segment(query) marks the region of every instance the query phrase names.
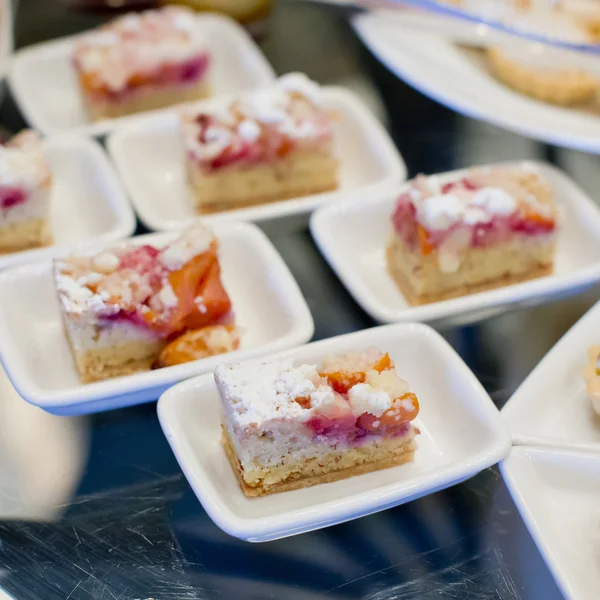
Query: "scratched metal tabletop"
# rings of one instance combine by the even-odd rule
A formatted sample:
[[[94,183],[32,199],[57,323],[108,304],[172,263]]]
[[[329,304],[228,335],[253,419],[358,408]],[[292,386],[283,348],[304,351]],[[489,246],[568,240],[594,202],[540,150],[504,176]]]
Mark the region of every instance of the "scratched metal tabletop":
[[[219,530],[206,515],[183,476],[160,429],[153,404],[81,418],[55,418],[24,403],[0,373],[0,586],[16,600],[125,600],[276,599],[291,600],[344,599],[492,599],[555,600],[562,597],[511,500],[497,468],[491,468],[466,483],[382,513],[314,533],[258,545],[238,541]],[[302,70],[321,82],[345,85],[358,92],[388,126],[413,175],[505,159],[543,158],[561,165],[593,196],[598,178],[598,158],[551,148],[457,115],[413,91],[386,71],[361,45],[347,24],[347,11],[293,0],[279,0],[262,47],[278,72]],[[501,407],[544,354],[599,296],[598,288],[576,298],[513,311],[469,327],[441,329]],[[306,232],[273,236],[273,240],[296,277],[309,304],[316,323],[315,340],[373,326],[333,275]],[[73,12],[56,0],[21,0],[16,22],[16,44],[20,47],[92,27],[107,17]],[[0,127],[13,132],[25,124],[9,96],[0,109]]]

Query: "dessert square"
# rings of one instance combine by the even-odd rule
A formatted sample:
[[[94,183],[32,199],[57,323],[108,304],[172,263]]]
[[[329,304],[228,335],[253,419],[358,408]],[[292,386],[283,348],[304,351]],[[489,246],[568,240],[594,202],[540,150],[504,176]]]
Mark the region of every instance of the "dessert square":
[[[84,383],[133,373],[155,367],[169,366],[234,350],[239,346],[239,337],[232,318],[230,299],[221,281],[217,241],[209,229],[199,225],[184,231],[179,238],[162,248],[145,245],[108,250],[93,256],[78,256],[54,261],[54,278],[66,333],[79,374]]]
[[[387,269],[410,304],[423,304],[494,288],[550,274],[553,267],[557,230],[557,212],[551,188],[533,168],[484,167],[471,170],[459,179],[443,183],[435,176],[418,176],[399,198],[392,218],[393,232],[387,247]]]
[[[51,242],[49,219],[50,215],[50,198],[52,183],[52,175],[45,156],[41,139],[33,131],[23,131],[5,144],[0,146],[0,252],[6,253],[44,246]]]
[[[323,192],[337,188],[338,163],[333,152],[333,133],[332,118],[324,106],[320,87],[302,74],[288,74],[269,87],[244,93],[227,104],[208,108],[185,110],[182,115],[182,130],[189,183],[192,188],[195,206],[198,212],[220,211]]]
[[[419,431],[412,423],[419,411],[419,403],[406,382],[397,376],[394,365],[388,354],[373,348],[362,352],[352,352],[326,357],[320,366],[310,365],[294,366],[291,360],[241,363],[217,367],[214,377],[220,394],[223,413],[223,445],[244,495],[258,496],[302,488],[402,464],[413,460],[415,448],[414,437]]]
[[[111,118],[200,99],[210,94],[209,75],[210,55],[198,33],[195,14],[191,10],[181,7],[168,7],[161,10],[148,11],[139,14],[131,13],[115,20],[81,37],[73,52],[73,62],[86,112],[91,120]]]

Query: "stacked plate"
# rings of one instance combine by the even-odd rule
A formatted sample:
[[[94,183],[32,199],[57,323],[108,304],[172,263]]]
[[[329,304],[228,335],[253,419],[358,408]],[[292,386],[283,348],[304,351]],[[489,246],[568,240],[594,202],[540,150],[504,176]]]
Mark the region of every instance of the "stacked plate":
[[[597,558],[600,545],[600,509],[597,500],[600,489],[600,417],[594,412],[582,373],[587,360],[587,348],[598,343],[600,327],[600,304],[597,304],[563,337],[534,370],[502,410],[502,417],[512,433],[514,447],[500,467],[515,502],[539,548],[549,565],[566,597],[590,600],[597,598],[600,585],[600,571]]]

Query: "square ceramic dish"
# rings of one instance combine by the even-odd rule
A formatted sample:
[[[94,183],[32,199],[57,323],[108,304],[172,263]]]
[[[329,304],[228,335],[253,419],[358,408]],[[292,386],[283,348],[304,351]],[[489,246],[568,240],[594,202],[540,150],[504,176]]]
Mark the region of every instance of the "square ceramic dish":
[[[84,111],[76,78],[70,59],[76,36],[43,43],[21,50],[15,54],[9,74],[9,84],[16,101],[30,124],[44,134],[71,132],[90,135],[101,135],[124,123],[133,121],[150,113],[144,113],[90,123]],[[216,14],[204,14],[197,17],[198,30],[202,34],[213,57],[212,77],[214,96],[226,94],[268,83],[274,79],[274,72],[256,45],[242,27],[232,20]],[[167,112],[173,108],[165,108],[155,112]]]
[[[513,443],[521,445],[538,445],[589,451],[600,454],[600,417],[594,412],[591,400],[588,396],[582,372],[588,360],[587,351],[590,346],[600,344],[600,303],[598,303],[573,326],[542,360],[502,409],[502,415],[513,436]]]
[[[397,287],[387,270],[385,255],[385,247],[392,228],[391,218],[398,195],[408,186],[398,186],[395,191],[341,203],[318,210],[311,219],[311,232],[322,253],[357,302],[375,319],[381,322],[418,321],[443,321],[455,323],[471,321],[501,310],[508,305],[538,302],[542,299],[575,293],[600,280],[600,209],[574,182],[563,173],[547,164],[526,162],[522,163],[506,163],[506,166],[535,166],[554,190],[556,201],[562,214],[553,275],[492,290],[418,306],[411,306]],[[452,180],[464,174],[464,170],[440,174],[440,181]]]
[[[514,447],[509,455],[500,465],[500,469],[516,505],[526,525],[567,600],[597,600],[600,587],[600,569],[597,556],[600,552],[600,506],[597,501],[600,494],[600,457],[578,452],[544,448]]]
[[[240,223],[220,226],[214,229],[220,244],[220,260],[223,282],[230,296],[237,323],[243,330],[240,349],[231,353],[175,366],[83,385],[77,373],[63,328],[61,313],[53,281],[51,261],[46,261],[11,270],[0,275],[0,356],[6,371],[17,391],[29,402],[56,414],[77,414],[102,411],[154,400],[169,386],[188,377],[212,371],[219,363],[250,358],[296,346],[307,341],[313,334],[313,321],[305,301],[289,270],[268,239],[254,225]],[[178,236],[177,232],[134,237],[120,245],[163,245]],[[105,244],[94,249],[100,251]]]
[[[135,217],[120,182],[106,156],[96,141],[70,137],[61,139],[49,139],[44,141],[44,150],[52,172],[53,180],[51,195],[50,224],[53,240],[53,245],[0,255],[0,269],[41,259],[67,252],[71,248],[92,243],[107,243],[131,236],[135,228]]]
[[[327,354],[375,347],[388,352],[395,362],[398,375],[407,380],[419,398],[421,410],[415,424],[420,428],[414,462],[336,482],[258,498],[244,497],[220,443],[221,433],[220,400],[213,376],[209,374],[182,383],[166,391],[159,400],[158,412],[161,425],[185,475],[205,509],[218,526],[233,536],[255,542],[272,540],[329,526],[398,505],[460,482],[502,459],[509,451],[510,438],[493,403],[473,374],[444,339],[429,327],[418,323],[374,328],[317,342],[277,355],[294,359],[294,363],[317,363]]]
[[[334,128],[334,151],[340,163],[340,187],[334,191],[207,215],[210,220],[249,220],[263,223],[274,219],[280,225],[283,218],[296,227],[306,225],[308,213],[321,205],[358,195],[366,201],[379,190],[397,184],[406,178],[406,168],[394,145],[383,127],[355,95],[342,88],[324,87],[325,106],[335,113]],[[113,133],[108,140],[107,146],[141,219],[149,229],[160,230],[179,228],[197,216],[192,205],[192,191],[187,181],[184,145],[180,136],[178,116],[171,114],[138,122]],[[220,104],[224,99],[206,100],[207,106]]]

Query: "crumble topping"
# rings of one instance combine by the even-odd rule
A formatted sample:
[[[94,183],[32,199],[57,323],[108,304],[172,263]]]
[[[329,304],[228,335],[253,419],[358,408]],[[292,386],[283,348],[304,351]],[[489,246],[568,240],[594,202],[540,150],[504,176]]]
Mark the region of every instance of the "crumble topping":
[[[374,388],[367,383],[357,383],[349,391],[348,395],[353,414],[359,416],[364,413],[369,413],[379,417],[391,407],[392,401],[389,394],[385,391]]]
[[[50,170],[46,160],[41,139],[35,132],[27,130],[22,132],[14,137],[7,143],[0,146],[0,187],[15,187],[29,192],[38,188],[47,182],[51,176]]]
[[[542,179],[533,165],[527,164],[521,168],[499,167],[483,167],[471,170],[459,178],[444,182],[437,176],[426,177],[418,176],[398,199],[392,219],[396,232],[407,244],[425,256],[434,251],[440,271],[447,273],[457,271],[467,248],[489,246],[506,240],[514,233],[530,235],[549,234],[556,230],[558,211],[554,204],[552,190]]]
[[[417,211],[417,218],[427,230],[444,230],[448,229],[458,222],[462,221],[469,225],[488,222],[496,216],[506,217],[517,211],[519,207],[518,200],[501,188],[491,187],[478,188],[473,185],[459,183],[446,192],[442,191],[433,195],[427,196],[419,194],[419,190],[414,190],[410,197]],[[430,187],[434,189],[439,188],[439,184],[436,180]]]
[[[346,354],[325,357],[320,368],[314,365],[293,366],[292,360],[239,363],[216,367],[215,379],[235,421],[243,427],[260,427],[263,423],[274,420],[312,424],[319,430],[327,429],[320,420],[325,419],[331,421],[333,429],[373,427],[372,419],[383,419],[388,427],[392,421],[396,424],[412,420],[418,412],[418,405],[406,382],[397,376],[390,358],[374,348],[361,353],[351,352]]]
[[[101,273],[107,274],[113,272],[119,267],[120,261],[118,257],[114,253],[108,252],[103,252],[92,259],[92,263],[97,273],[90,273],[88,276],[88,283],[95,283],[89,279],[94,276],[98,276],[98,282],[101,278]]]
[[[215,241],[215,237],[209,228],[202,226],[197,226],[186,230],[182,234],[182,235],[163,249],[160,254],[160,260],[169,270],[176,270],[180,268],[194,256],[202,253],[208,250]]]
[[[139,14],[131,13],[119,18],[96,30],[83,35],[76,45],[74,52],[75,67],[84,73],[90,73],[111,91],[117,92],[126,88],[134,76],[143,73],[150,73],[164,65],[181,63],[206,54],[205,43],[199,36],[194,11],[181,7],[168,7],[161,10],[147,11]]]
[[[180,269],[194,257],[207,251],[216,242],[212,232],[202,225],[198,224],[182,233],[182,235],[161,250],[148,246],[126,247],[103,252],[94,256],[81,256],[55,260],[54,266],[56,287],[66,312],[72,315],[84,315],[91,319],[105,318],[123,311],[136,311],[147,312],[151,309],[158,312],[174,308],[178,303],[178,298],[169,282],[170,274]]]
[[[321,88],[302,74],[293,73],[282,77],[269,87],[248,91],[226,104],[200,110],[187,108],[182,111],[182,130],[187,151],[197,160],[215,167],[242,159],[257,159],[281,156],[289,150],[286,139],[297,143],[317,142],[331,139],[332,133],[330,118],[324,108]]]

